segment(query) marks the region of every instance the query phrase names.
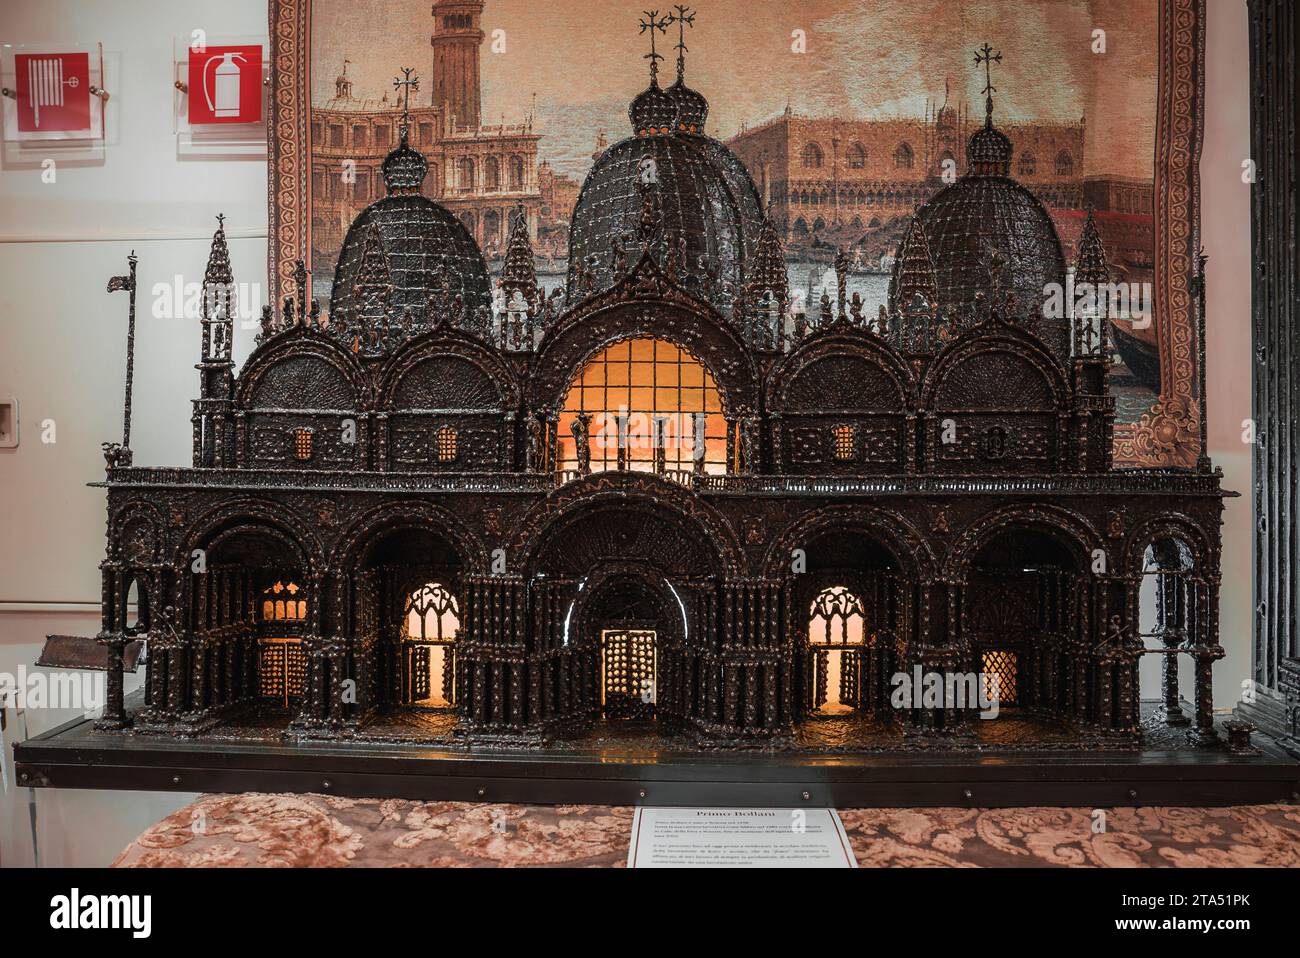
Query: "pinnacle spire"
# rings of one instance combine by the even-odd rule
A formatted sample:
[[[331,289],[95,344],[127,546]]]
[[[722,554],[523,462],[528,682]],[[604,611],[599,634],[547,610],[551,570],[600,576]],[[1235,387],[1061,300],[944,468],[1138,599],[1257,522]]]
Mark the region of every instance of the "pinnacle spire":
[[[898,266],[891,281],[889,296],[891,311],[897,312],[910,306],[918,295],[931,307],[936,307],[938,299],[938,292],[935,268],[922,222],[919,216],[914,215],[898,252]]]
[[[1105,284],[1108,279],[1108,270],[1105,250],[1096,226],[1092,209],[1089,205],[1086,221],[1078,244],[1075,267],[1075,283],[1089,283],[1095,285]]]
[[[523,301],[531,307],[535,304],[538,292],[533,250],[531,246],[527,219],[523,205],[519,203],[512,213],[512,223],[508,238],[500,285],[508,304],[517,290],[521,294]]]
[[[676,22],[679,28],[679,38],[676,48],[678,52],[677,61],[677,84],[684,84],[685,62],[685,53],[689,51],[685,41],[685,29],[694,25],[695,13],[688,6],[677,4],[674,8],[675,12],[667,16],[667,22]]]
[[[204,285],[217,285],[228,286],[234,282],[224,228],[224,214],[217,214],[219,225],[213,236],[204,279]]]

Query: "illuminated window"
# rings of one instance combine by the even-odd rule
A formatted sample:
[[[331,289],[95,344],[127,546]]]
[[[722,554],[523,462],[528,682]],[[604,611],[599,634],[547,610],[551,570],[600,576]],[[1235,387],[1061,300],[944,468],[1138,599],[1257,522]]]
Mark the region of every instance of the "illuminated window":
[[[299,595],[302,589],[293,582],[278,581],[263,592],[262,615],[263,621],[274,621],[301,622],[307,618],[307,601]]]
[[[657,443],[661,434],[663,459],[666,470],[694,471],[698,433],[703,432],[702,470],[715,475],[726,472],[727,424],[723,414],[720,394],[711,373],[689,353],[672,343],[656,339],[630,339],[612,345],[588,362],[571,384],[558,425],[561,469],[579,469],[572,427],[578,412],[591,414],[588,430],[591,470],[600,471],[618,468],[620,433],[626,450],[627,468],[638,471],[655,471]]]
[[[452,592],[441,583],[431,582],[407,597],[403,633],[405,653],[405,696],[411,702],[438,707],[455,705],[455,652],[453,645],[460,627],[458,602]]]
[[[833,586],[822,590],[813,601],[810,610],[808,640],[814,710],[828,715],[849,711],[860,706],[862,697],[863,648],[865,633],[865,615],[861,598],[843,586]]]
[[[833,427],[833,440],[834,458],[838,461],[844,462],[853,461],[856,457],[856,428],[851,424],[843,424]]]
[[[313,450],[313,431],[309,428],[301,427],[293,430],[293,443],[294,457],[300,461],[307,461],[311,459]]]
[[[859,645],[863,643],[865,620],[863,603],[858,596],[843,586],[832,586],[821,591],[813,601],[810,609],[809,632],[809,643],[817,645]]]
[[[457,454],[457,432],[452,426],[442,426],[435,433],[437,458],[439,462],[447,463],[455,461]]]
[[[999,705],[1004,707],[1015,706],[1017,702],[1017,686],[1018,658],[1016,653],[1004,650],[990,650],[982,653],[982,665],[983,673],[982,682],[986,694],[991,698],[996,694]]]

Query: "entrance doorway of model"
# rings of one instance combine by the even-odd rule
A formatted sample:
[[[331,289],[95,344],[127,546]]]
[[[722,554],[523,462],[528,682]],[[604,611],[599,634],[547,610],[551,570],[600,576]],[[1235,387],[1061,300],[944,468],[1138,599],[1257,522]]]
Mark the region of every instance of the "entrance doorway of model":
[[[601,632],[601,679],[602,711],[607,720],[649,721],[655,719],[657,674],[657,656],[656,633],[653,629],[639,628],[606,628]]]

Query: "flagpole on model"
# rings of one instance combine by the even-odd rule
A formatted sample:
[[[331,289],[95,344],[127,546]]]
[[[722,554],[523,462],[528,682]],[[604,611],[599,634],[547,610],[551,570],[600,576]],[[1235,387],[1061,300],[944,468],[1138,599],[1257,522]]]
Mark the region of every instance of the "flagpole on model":
[[[115,276],[110,279],[107,288],[108,292],[127,290],[129,294],[129,309],[124,409],[123,438],[121,446],[114,450],[106,444],[106,452],[111,452],[114,466],[130,466],[132,462],[132,454],[130,448],[130,435],[133,385],[134,346],[136,319],[136,273],[138,260],[133,250],[128,257],[129,274],[125,276]]]

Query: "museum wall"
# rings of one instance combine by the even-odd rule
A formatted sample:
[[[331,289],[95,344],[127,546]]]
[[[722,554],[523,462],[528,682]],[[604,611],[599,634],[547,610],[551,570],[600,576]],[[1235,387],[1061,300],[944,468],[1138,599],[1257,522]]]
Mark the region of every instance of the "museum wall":
[[[179,158],[172,119],[171,40],[201,25],[211,36],[260,34],[265,30],[266,0],[104,0],[5,4],[4,41],[99,40],[118,57],[117,78],[106,84],[119,106],[120,126],[102,163],[60,163],[54,184],[42,183],[40,166],[2,163],[0,185],[0,397],[16,397],[21,405],[21,445],[1,452],[0,672],[33,663],[46,632],[94,633],[98,627],[99,564],[103,551],[104,495],[85,484],[104,476],[100,442],[120,439],[127,297],[104,292],[108,277],[124,272],[127,252],[138,252],[140,286],[132,444],[137,465],[187,464],[190,457],[190,399],[197,391],[198,324],[152,314],[154,284],[200,282],[216,213],[224,212],[236,281],[266,283],[266,168],[264,160]],[[1250,412],[1250,304],[1249,191],[1240,176],[1249,141],[1246,0],[1209,0],[1206,135],[1202,167],[1204,244],[1210,257],[1208,368],[1211,452],[1229,487],[1244,495],[1227,503],[1220,634],[1228,656],[1216,669],[1216,705],[1231,707],[1250,672],[1251,580],[1250,457],[1240,435]],[[37,798],[44,864],[105,864],[144,826],[192,797],[40,792]],[[11,865],[30,855],[9,827],[3,804],[27,797],[0,796],[0,861]],[[65,721],[69,714],[29,713],[33,733]],[[255,331],[236,330],[236,361],[247,356]],[[1144,664],[1144,694],[1159,688],[1155,662]],[[44,421],[53,420],[55,442],[41,442]],[[1105,133],[1104,118],[1089,117],[1091,131]],[[95,820],[93,833],[75,824]]]

